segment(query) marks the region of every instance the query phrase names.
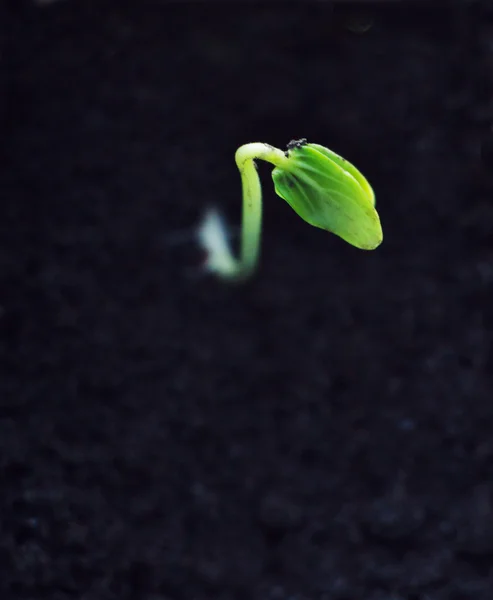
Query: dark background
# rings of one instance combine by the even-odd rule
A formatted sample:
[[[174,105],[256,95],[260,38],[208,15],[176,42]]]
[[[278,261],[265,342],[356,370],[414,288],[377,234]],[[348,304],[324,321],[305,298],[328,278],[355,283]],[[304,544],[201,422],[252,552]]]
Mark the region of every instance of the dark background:
[[[492,126],[493,20],[487,2],[452,6],[369,5],[373,26],[363,35],[348,30],[361,12],[323,4],[166,6],[154,2],[71,1],[40,8],[29,3],[4,5],[0,25],[0,196],[0,595],[1,599],[94,600],[491,600],[493,596],[493,425],[491,300],[493,281]],[[238,224],[242,194],[233,152],[243,142],[264,141],[281,147],[299,136],[330,147],[355,163],[374,185],[386,239],[379,249],[368,254],[302,222],[273,192],[268,167],[260,167],[265,187],[265,226],[261,270],[248,285],[233,288],[200,275],[200,254],[189,234],[209,204],[217,204]]]

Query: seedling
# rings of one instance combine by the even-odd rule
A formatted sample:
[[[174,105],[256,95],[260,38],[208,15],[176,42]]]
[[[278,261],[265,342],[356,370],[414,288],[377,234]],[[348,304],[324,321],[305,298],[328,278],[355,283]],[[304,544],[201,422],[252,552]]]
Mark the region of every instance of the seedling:
[[[249,143],[238,148],[235,158],[241,177],[243,192],[243,206],[240,255],[238,259],[233,256],[224,222],[217,211],[211,209],[207,212],[199,230],[199,239],[207,254],[205,269],[224,279],[246,279],[254,273],[258,264],[262,225],[262,188],[254,160],[264,160],[274,165],[272,176],[276,193],[287,202],[300,217],[311,225],[333,233],[355,247],[365,250],[373,250],[381,244],[383,237],[379,216],[375,208],[374,192],[365,177],[349,162],[329,149],[303,140],[290,141],[285,152],[264,143]]]

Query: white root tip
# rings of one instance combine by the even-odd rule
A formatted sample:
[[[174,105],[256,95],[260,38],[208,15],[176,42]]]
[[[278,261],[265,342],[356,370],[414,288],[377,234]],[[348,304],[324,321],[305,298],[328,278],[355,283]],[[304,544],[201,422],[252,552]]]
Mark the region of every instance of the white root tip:
[[[227,229],[225,222],[217,210],[213,209],[209,209],[205,214],[203,220],[198,229],[198,235],[199,241],[202,247],[206,252],[207,256],[205,264],[205,269],[209,272],[217,274],[221,276],[227,277],[235,275],[238,269],[237,262],[233,256],[229,245]]]

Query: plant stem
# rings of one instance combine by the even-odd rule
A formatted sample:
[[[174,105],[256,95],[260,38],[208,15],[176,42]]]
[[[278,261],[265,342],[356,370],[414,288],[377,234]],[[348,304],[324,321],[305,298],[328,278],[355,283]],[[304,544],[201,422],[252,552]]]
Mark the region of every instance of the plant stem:
[[[242,146],[236,151],[235,160],[241,176],[243,196],[241,246],[240,259],[234,258],[227,237],[225,225],[217,213],[209,212],[202,225],[199,234],[203,245],[208,253],[207,269],[223,278],[230,279],[245,279],[254,273],[257,267],[259,258],[262,227],[262,192],[260,179],[258,175],[255,160],[264,160],[276,166],[285,165],[288,159],[284,152],[267,144],[261,143],[251,143]]]

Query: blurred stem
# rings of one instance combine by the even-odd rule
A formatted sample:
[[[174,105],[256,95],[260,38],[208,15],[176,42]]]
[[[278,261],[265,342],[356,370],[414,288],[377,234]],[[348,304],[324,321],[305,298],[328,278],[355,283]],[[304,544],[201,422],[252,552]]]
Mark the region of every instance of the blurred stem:
[[[260,249],[262,226],[262,193],[261,184],[256,165],[254,160],[263,160],[272,164],[277,167],[285,165],[288,159],[284,152],[267,144],[261,143],[252,143],[241,146],[236,152],[235,160],[241,176],[243,199],[240,258],[236,259],[231,250],[224,222],[216,211],[209,211],[202,224],[199,233],[203,245],[208,254],[206,266],[209,271],[224,279],[246,279],[254,273],[258,265]]]

